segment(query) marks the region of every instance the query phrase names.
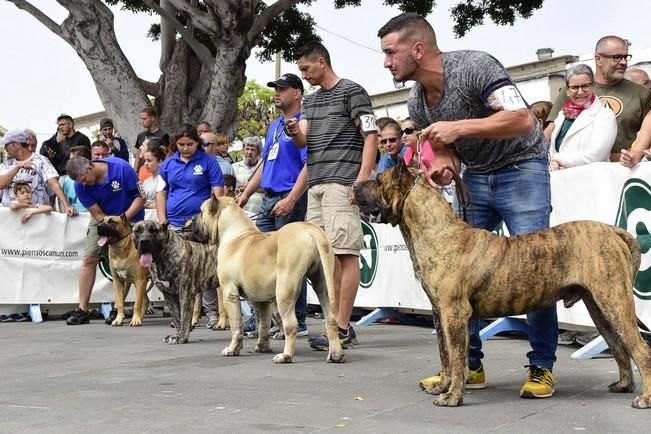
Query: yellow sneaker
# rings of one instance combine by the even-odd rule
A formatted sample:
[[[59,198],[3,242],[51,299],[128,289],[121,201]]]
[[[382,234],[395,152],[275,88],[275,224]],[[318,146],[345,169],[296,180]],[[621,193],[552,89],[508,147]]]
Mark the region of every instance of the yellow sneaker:
[[[486,387],[486,381],[485,372],[482,365],[476,370],[469,370],[470,374],[469,378],[466,382],[466,389],[482,389]],[[419,382],[419,385],[422,390],[425,390],[434,386],[441,382],[441,378],[440,373],[438,374],[424,379]]]
[[[522,387],[520,391],[520,397],[525,398],[547,398],[552,396],[555,390],[554,385],[556,378],[550,370],[539,366],[532,365],[528,365],[529,370],[528,379]]]

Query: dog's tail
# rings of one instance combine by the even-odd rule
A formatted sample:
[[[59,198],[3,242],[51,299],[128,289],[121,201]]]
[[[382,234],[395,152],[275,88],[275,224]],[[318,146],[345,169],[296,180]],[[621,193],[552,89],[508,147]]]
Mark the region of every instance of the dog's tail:
[[[633,282],[639,270],[641,262],[641,248],[637,240],[630,233],[623,229],[618,227],[614,227],[617,236],[625,243],[627,247],[631,257],[632,276]]]
[[[334,312],[335,300],[334,274],[335,262],[335,256],[331,244],[321,229],[308,223],[308,233],[317,248],[321,265],[320,269],[322,276],[311,278],[313,284],[313,288],[317,294],[322,309],[329,309],[330,312]],[[323,288],[317,288],[316,285],[325,284],[326,293],[321,293]],[[322,297],[327,294],[328,299],[325,303]],[[327,318],[327,312],[324,312],[324,318]],[[318,280],[322,281],[319,283],[315,282]]]

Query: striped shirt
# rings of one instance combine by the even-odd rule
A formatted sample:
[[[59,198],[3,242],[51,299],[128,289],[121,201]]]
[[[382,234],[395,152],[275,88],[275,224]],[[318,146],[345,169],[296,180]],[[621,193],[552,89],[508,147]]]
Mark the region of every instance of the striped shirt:
[[[302,107],[303,118],[308,120],[308,130],[307,141],[308,153],[307,162],[308,186],[326,183],[335,183],[345,185],[351,185],[357,178],[361,165],[364,139],[354,122],[355,118],[361,115],[373,113],[370,97],[361,86],[347,79],[341,79],[332,89],[320,89],[310,95],[305,96]]]

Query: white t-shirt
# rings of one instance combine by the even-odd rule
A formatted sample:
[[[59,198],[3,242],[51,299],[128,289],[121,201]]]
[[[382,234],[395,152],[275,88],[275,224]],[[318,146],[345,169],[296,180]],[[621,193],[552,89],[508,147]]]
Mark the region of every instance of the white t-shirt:
[[[243,160],[232,165],[235,174],[236,182],[236,193],[242,186],[246,185],[257,166],[248,167]],[[243,209],[250,217],[259,214],[262,208],[262,202],[264,197],[262,193],[254,192],[249,198]]]
[[[32,204],[37,205],[42,204],[49,205],[50,201],[47,181],[52,178],[58,179],[58,173],[47,158],[39,154],[33,153],[28,160],[31,161],[33,168],[29,169],[22,168],[18,170],[11,183],[7,188],[3,189],[1,194],[2,198],[1,205],[6,207],[13,201],[17,201],[13,190],[13,186],[16,181],[23,181],[29,183],[32,189]],[[0,175],[5,174],[11,170],[13,166],[19,163],[15,158],[11,158],[0,165]]]

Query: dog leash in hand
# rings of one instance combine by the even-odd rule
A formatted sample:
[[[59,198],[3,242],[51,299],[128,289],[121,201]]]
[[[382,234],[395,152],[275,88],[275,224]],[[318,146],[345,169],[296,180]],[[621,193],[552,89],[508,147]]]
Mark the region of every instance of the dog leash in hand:
[[[453,167],[448,167],[448,169],[452,174],[453,180],[455,183],[455,195],[461,211],[463,220],[467,222],[467,210],[471,205],[471,195],[467,187],[463,181],[457,169]],[[421,168],[422,150],[422,142],[423,144],[422,132],[419,131],[417,135],[417,142],[416,151],[418,166],[419,170]],[[453,153],[455,148],[451,145],[445,145],[449,147]],[[428,180],[432,180],[428,176]]]

